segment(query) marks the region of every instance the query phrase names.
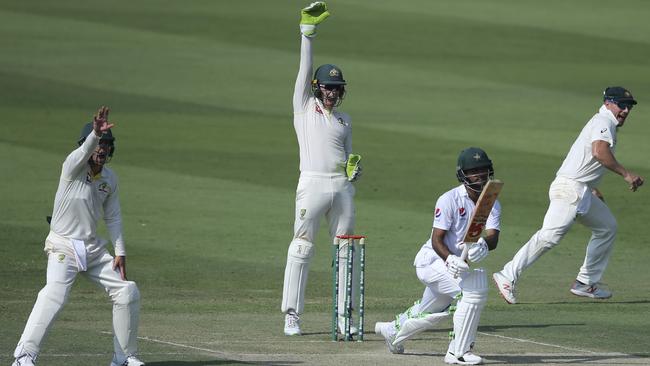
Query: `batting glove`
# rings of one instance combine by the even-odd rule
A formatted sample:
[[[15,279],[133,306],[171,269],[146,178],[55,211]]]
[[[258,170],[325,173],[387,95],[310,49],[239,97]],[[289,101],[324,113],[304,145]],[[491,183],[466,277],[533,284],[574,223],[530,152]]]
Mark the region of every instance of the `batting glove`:
[[[330,16],[326,3],[321,1],[317,1],[319,2],[314,2],[309,5],[301,10],[301,16],[300,27],[301,33],[307,37],[314,37],[316,34],[316,26],[322,22],[328,17]]]
[[[361,156],[356,154],[350,154],[347,161],[346,166],[346,174],[349,182],[355,182],[361,176],[362,172],[362,167],[360,163]]]
[[[479,262],[487,257],[489,250],[486,242],[484,238],[480,237],[476,243],[465,243],[465,245],[469,245],[468,254],[468,258],[471,262],[475,263]]]
[[[447,258],[445,262],[446,263],[447,271],[455,278],[463,274],[464,273],[469,271],[469,265],[459,257],[450,253]]]

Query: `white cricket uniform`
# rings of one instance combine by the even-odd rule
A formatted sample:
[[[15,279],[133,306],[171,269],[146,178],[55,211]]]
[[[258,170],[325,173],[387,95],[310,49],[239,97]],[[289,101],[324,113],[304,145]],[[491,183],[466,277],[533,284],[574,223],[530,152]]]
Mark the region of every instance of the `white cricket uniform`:
[[[421,300],[414,310],[416,313],[427,312],[440,313],[451,304],[455,296],[461,293],[461,282],[465,276],[454,278],[447,270],[445,261],[439,257],[433,248],[431,237],[427,242],[423,244],[416,256],[414,262],[418,279],[426,286]],[[475,204],[470,198],[464,185],[461,185],[439,196],[434,213],[433,227],[447,231],[443,241],[451,253],[457,256],[461,255],[462,249],[458,247],[462,241],[475,208]],[[497,199],[486,222],[485,230],[491,229],[500,230],[501,205]]]
[[[329,225],[329,234],[332,239],[338,235],[353,234],[355,222],[354,187],[347,179],[345,171],[346,162],[352,150],[352,133],[350,116],[333,108],[330,113],[318,98],[314,96],[311,89],[312,65],[312,39],[301,35],[301,47],[299,71],[296,80],[293,98],[294,126],[299,146],[300,164],[300,176],[296,191],[294,230],[293,239],[289,246],[284,282],[283,299],[281,309],[285,313],[291,311],[302,313],[309,264],[313,253],[313,244],[317,234],[321,218],[325,217]],[[358,280],[359,270],[353,270],[353,307],[357,305]],[[345,286],[340,286],[339,306],[340,312],[344,311],[343,303]],[[346,244],[341,246],[340,257],[341,263],[346,263],[347,251]],[[358,268],[358,256],[355,256],[354,268]],[[340,271],[340,275],[343,279],[346,271]]]
[[[591,188],[596,188],[605,172],[605,167],[593,156],[592,143],[599,140],[606,141],[614,154],[616,143],[616,137],[618,122],[613,114],[603,105],[584,127],[572,146],[549,189],[549,197],[550,203],[541,229],[534,234],[531,238],[504,267],[501,273],[512,282],[516,282],[523,271],[535,262],[539,257],[558,243],[571,227],[575,219],[592,230],[592,236],[588,244],[585,259],[577,277],[580,282],[590,285],[600,281],[606,268],[614,244],[617,228],[616,221],[606,204],[592,194]]]
[[[41,344],[58,313],[66,303],[69,293],[78,273],[82,274],[107,292],[113,302],[114,348],[118,359],[122,359],[137,352],[137,332],[139,309],[139,292],[134,282],[122,280],[118,271],[112,269],[113,259],[104,246],[109,242],[96,236],[97,223],[103,216],[115,248],[116,255],[124,256],[125,252],[121,226],[121,215],[118,194],[118,183],[116,175],[105,166],[99,175],[93,176],[88,161],[98,144],[100,139],[92,131],[83,144],[69,155],[63,164],[58,188],[55,199],[50,231],[45,242],[45,250],[48,256],[47,279],[45,287],[40,291],[15,352],[15,358],[27,353],[36,356],[40,352]]]
[[[334,108],[331,113],[327,111],[319,99],[314,96],[311,90],[312,58],[311,39],[301,35],[301,52],[300,65],[293,96],[294,124],[300,152],[300,176],[296,193],[296,202],[294,238],[302,238],[313,243],[318,230],[320,219],[325,216],[329,224],[329,236],[351,234],[354,229],[354,206],[353,199],[355,191],[354,186],[346,180],[345,167],[348,155],[352,152],[352,134],[350,117]]]

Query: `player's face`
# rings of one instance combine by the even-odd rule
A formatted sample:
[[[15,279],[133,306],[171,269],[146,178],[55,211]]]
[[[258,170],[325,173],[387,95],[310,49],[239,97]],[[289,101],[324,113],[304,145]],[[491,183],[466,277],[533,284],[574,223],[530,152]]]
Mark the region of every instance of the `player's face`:
[[[633,108],[633,104],[626,102],[620,102],[606,101],[605,104],[607,109],[610,110],[617,120],[618,122],[618,127],[623,126],[628,115]]]
[[[320,84],[319,87],[321,92],[323,105],[327,108],[330,109],[336,105],[340,97],[341,93],[342,85],[326,85]]]
[[[483,168],[469,169],[464,171],[465,176],[470,183],[471,187],[478,191],[482,191],[483,188],[487,182],[489,178],[489,169],[487,167]]]
[[[112,144],[108,141],[104,140],[100,140],[100,142],[94,151],[91,157],[93,163],[99,166],[103,166],[107,162],[108,156],[112,148]]]

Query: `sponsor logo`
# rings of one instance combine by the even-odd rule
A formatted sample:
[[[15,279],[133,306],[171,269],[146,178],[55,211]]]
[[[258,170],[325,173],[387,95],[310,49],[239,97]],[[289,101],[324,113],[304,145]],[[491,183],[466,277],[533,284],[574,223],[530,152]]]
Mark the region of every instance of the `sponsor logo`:
[[[85,182],[89,184],[92,183],[92,173],[89,171],[88,170],[86,177]]]
[[[317,103],[315,106],[315,111],[320,114],[323,114],[323,112]]]
[[[609,129],[605,128],[601,130],[600,133],[604,133]]]
[[[348,122],[347,124],[343,119],[339,117],[340,118],[337,118],[338,123],[343,126],[348,126]]]
[[[304,218],[306,214],[306,209],[301,209],[299,215],[300,219],[303,220],[304,220]]]
[[[460,207],[459,209],[459,213],[460,217],[464,217],[466,215],[466,211],[464,207]]]
[[[435,216],[436,218],[440,217],[441,213],[441,209],[440,208],[436,208],[435,211]]]

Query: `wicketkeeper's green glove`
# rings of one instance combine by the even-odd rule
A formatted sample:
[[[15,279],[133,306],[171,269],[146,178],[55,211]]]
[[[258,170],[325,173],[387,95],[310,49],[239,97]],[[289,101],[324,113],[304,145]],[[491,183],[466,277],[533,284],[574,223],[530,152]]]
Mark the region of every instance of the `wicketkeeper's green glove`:
[[[348,181],[353,182],[357,180],[361,176],[362,172],[362,168],[360,162],[362,156],[355,154],[350,154],[347,161],[346,166],[346,174],[348,178]]]
[[[302,34],[308,37],[314,37],[316,34],[316,26],[325,20],[330,14],[328,10],[325,2],[319,1],[318,2],[314,2],[309,5],[301,10],[301,14],[300,29]]]

